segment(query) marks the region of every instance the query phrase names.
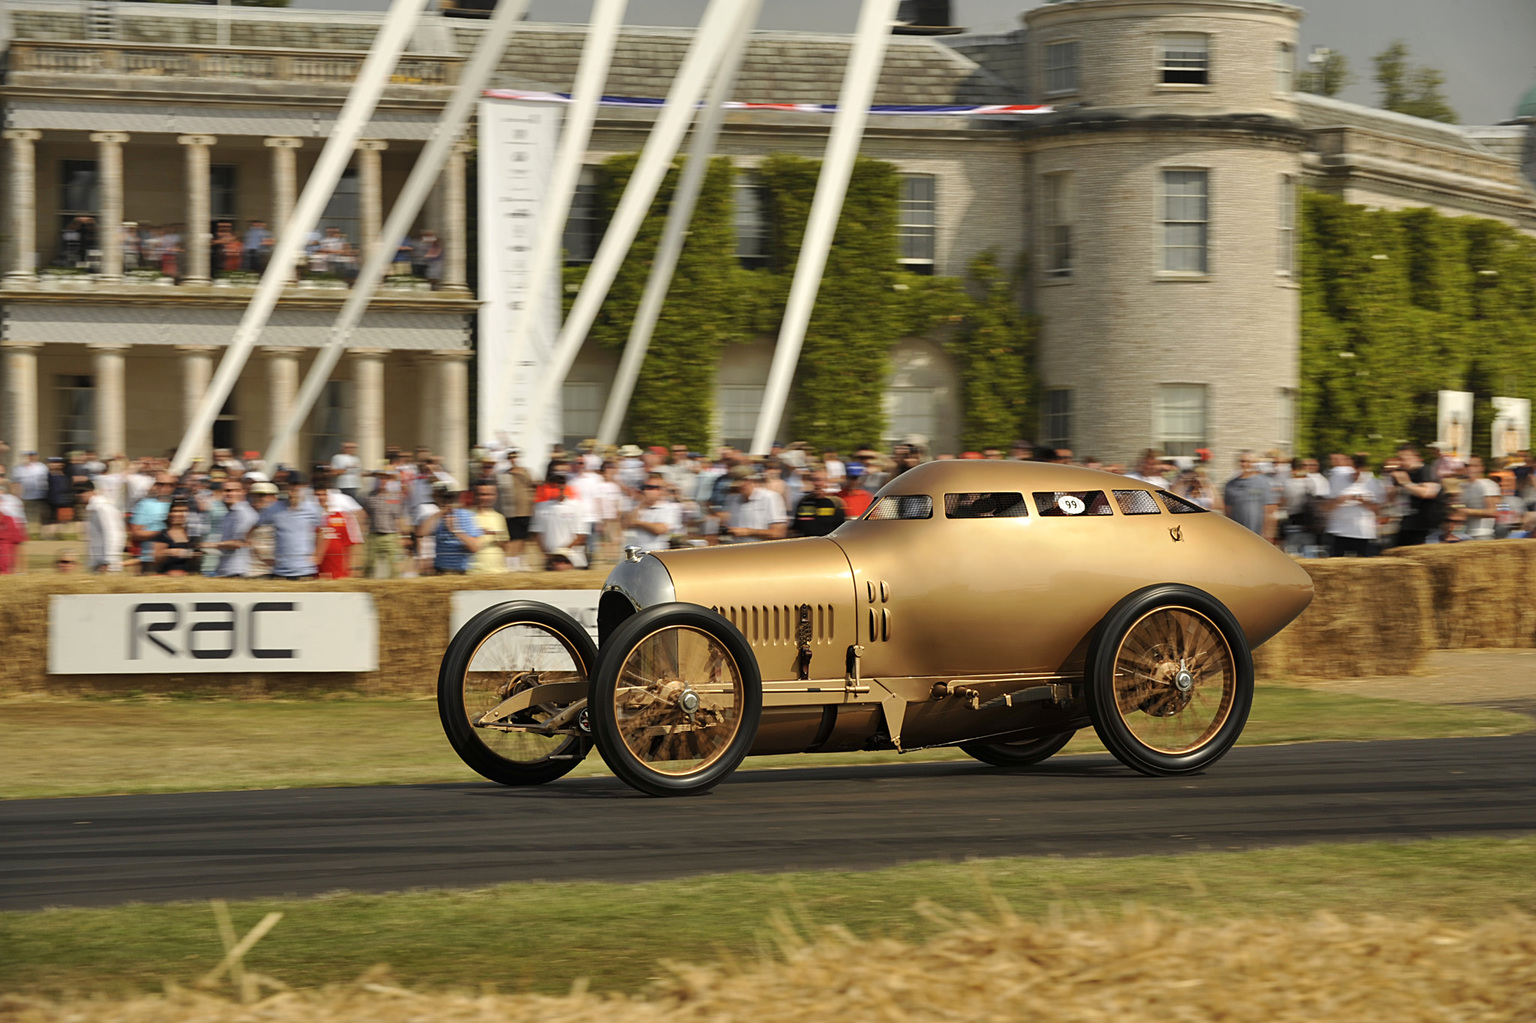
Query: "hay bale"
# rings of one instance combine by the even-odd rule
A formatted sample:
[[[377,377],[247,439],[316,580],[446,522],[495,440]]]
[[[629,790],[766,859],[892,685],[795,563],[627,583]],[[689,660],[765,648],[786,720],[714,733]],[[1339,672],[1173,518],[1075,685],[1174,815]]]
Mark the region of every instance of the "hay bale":
[[[1438,644],[1429,618],[1432,606],[1429,570],[1415,561],[1376,559],[1326,559],[1301,562],[1314,581],[1315,597],[1307,609],[1285,630],[1254,652],[1256,675],[1262,681],[1410,674],[1422,668],[1427,652]]]
[[[4,636],[6,657],[0,659],[0,697],[30,694],[118,694],[130,691],[214,693],[231,696],[258,696],[282,693],[310,695],[332,692],[354,692],[377,696],[431,696],[435,691],[439,663],[449,639],[451,593],[458,590],[515,589],[597,589],[602,583],[601,573],[512,573],[495,576],[424,577],[415,579],[294,582],[177,577],[95,576],[71,577],[37,574],[0,577],[0,636]],[[379,620],[379,671],[368,673],[305,673],[150,675],[88,675],[50,676],[46,673],[48,597],[55,594],[127,593],[204,593],[209,592],[365,592],[373,595]]]
[[[416,992],[393,985],[382,971],[370,971],[353,984],[316,991],[285,991],[250,1006],[183,990],[121,1002],[77,1000],[63,1003],[0,995],[0,1017],[20,1023],[68,1023],[85,1019],[125,1023],[388,1023],[517,1020],[529,1023],[679,1023],[683,1021],[744,1020],[772,1023],[835,1019],[844,1023],[1050,1019],[1056,1023],[1167,1023],[1171,1020],[1252,1020],[1270,1023],[1444,1023],[1451,1020],[1508,1021],[1536,1019],[1536,919],[1517,913],[1463,927],[1430,919],[1410,920],[1375,917],[1353,922],[1322,913],[1309,920],[1246,919],[1208,922],[1131,908],[1120,917],[1038,922],[1003,913],[999,921],[952,916],[928,906],[936,935],[920,946],[889,938],[858,939],[834,927],[810,942],[781,925],[776,955],[735,967],[661,963],[662,982],[646,997],[626,998],[593,993],[578,979],[565,997]]]
[[[1430,576],[1431,602],[1428,626],[1434,630],[1439,649],[1485,648],[1530,648],[1536,645],[1536,543],[1506,540],[1400,548],[1388,552],[1393,561],[1408,561],[1425,567]]]

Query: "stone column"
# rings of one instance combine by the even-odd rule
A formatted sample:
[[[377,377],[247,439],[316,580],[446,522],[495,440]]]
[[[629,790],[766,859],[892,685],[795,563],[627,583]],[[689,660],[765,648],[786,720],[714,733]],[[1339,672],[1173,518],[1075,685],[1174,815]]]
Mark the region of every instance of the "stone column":
[[[37,353],[41,345],[35,342],[0,340],[0,352],[4,365],[4,384],[3,399],[0,403],[0,436],[7,440],[11,447],[11,457],[16,464],[24,461],[20,453],[39,448]]]
[[[95,425],[94,436],[95,447],[102,459],[109,459],[128,452],[125,432],[126,408],[124,369],[124,354],[130,346],[113,343],[93,343],[88,346],[93,354],[93,390]]]
[[[376,467],[384,460],[385,445],[384,440],[384,368],[387,350],[379,348],[353,348],[348,351],[353,358],[354,416],[353,434],[358,444],[358,456],[365,471]]]
[[[439,428],[441,384],[440,363],[432,353],[424,352],[416,355],[412,361],[415,372],[416,418],[415,448],[425,447],[439,454],[440,434]]]
[[[210,148],[218,143],[215,135],[178,135],[177,142],[186,147],[187,224],[182,239],[183,251],[181,268],[184,284],[206,284],[210,282]]]
[[[181,424],[183,433],[191,423],[198,407],[209,386],[213,370],[213,355],[219,350],[217,346],[207,345],[178,345],[175,350],[181,354],[183,387]],[[191,454],[194,459],[202,459],[204,467],[211,466],[212,450],[212,429],[197,439]]]
[[[268,395],[268,432],[274,434],[286,423],[298,386],[298,358],[303,350],[297,347],[284,347],[269,346],[261,349],[267,359]],[[296,434],[287,441],[282,450],[264,452],[269,472],[281,463],[297,468],[297,454],[300,437]]]
[[[445,469],[463,485],[468,486],[467,364],[470,353],[468,349],[448,349],[435,351],[433,355],[438,364],[438,401],[439,423],[437,433],[436,453],[442,458]]]
[[[130,140],[128,133],[108,131],[93,133],[88,138],[98,146],[98,179],[100,186],[100,205],[98,219],[98,241],[102,251],[100,276],[104,281],[113,282],[121,280],[123,272],[123,180],[122,145]]]
[[[377,240],[382,222],[381,152],[389,148],[386,140],[364,140],[358,141],[358,171],[360,202],[359,266],[371,252]]]
[[[303,140],[296,137],[267,137],[263,143],[272,150],[272,209],[269,226],[275,240],[279,238],[290,219],[296,200],[296,151],[303,147]],[[290,266],[287,277],[291,280],[296,276]]]
[[[35,142],[41,138],[41,131],[34,129],[7,129],[2,134],[9,143],[10,175],[10,211],[7,220],[13,248],[12,259],[5,276],[10,280],[30,280],[34,278],[36,258],[36,233]]]
[[[467,291],[467,235],[465,173],[465,155],[470,147],[461,142],[453,146],[447,160],[444,172],[443,204],[444,266],[442,289],[448,291]]]

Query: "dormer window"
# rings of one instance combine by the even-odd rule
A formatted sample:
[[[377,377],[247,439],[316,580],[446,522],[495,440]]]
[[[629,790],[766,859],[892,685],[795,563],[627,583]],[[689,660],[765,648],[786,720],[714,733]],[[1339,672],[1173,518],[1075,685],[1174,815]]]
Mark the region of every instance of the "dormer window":
[[[1167,85],[1209,85],[1209,49],[1208,36],[1204,34],[1163,35],[1161,42],[1161,83]]]

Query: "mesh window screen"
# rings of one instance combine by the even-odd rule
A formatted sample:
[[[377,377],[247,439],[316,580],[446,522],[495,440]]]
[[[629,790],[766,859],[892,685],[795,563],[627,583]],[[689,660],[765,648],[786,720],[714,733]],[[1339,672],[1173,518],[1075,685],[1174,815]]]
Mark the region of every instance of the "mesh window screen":
[[[946,494],[944,498],[946,518],[967,519],[1023,517],[1028,515],[1027,507],[1022,493],[994,492]]]
[[[924,495],[894,495],[881,498],[864,516],[866,520],[928,519],[932,517],[933,503],[931,497]]]
[[[1161,510],[1153,496],[1150,492],[1142,490],[1115,490],[1114,493],[1117,503],[1122,514],[1131,515],[1161,514]]]
[[[1040,515],[1054,517],[1101,516],[1113,514],[1108,500],[1103,491],[1087,491],[1085,492],[1034,492],[1034,498]]]
[[[1171,493],[1163,491],[1158,494],[1170,513],[1177,514],[1198,513],[1209,511],[1199,505]]]

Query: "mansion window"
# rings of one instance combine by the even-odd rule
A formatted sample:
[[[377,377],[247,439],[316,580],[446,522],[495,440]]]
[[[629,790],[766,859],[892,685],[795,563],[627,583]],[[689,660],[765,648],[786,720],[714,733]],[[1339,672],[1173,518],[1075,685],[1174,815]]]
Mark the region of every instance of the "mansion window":
[[[890,443],[904,442],[908,438],[916,434],[931,439],[936,433],[938,428],[936,391],[935,387],[892,386],[888,389],[885,398],[885,409],[887,418],[886,441]]]
[[[909,270],[923,274],[932,274],[934,270],[936,209],[936,188],[934,175],[908,174],[900,178],[897,233],[899,248],[899,263]]]
[[[59,249],[54,261],[61,266],[84,266],[92,258],[91,252],[97,249],[97,236],[94,221],[98,214],[98,173],[97,162],[93,160],[61,160],[60,165],[59,200],[57,215]],[[92,223],[83,223],[80,218],[92,218]]]
[[[1157,445],[1167,456],[1194,456],[1198,448],[1206,447],[1207,395],[1205,384],[1163,384],[1159,389],[1157,413]]]
[[[734,186],[734,218],[736,238],[736,253],[742,267],[750,269],[769,265],[771,255],[770,246],[771,235],[768,214],[767,190],[760,177],[755,173],[743,170],[736,175]]]
[[[1073,448],[1072,437],[1072,400],[1073,392],[1071,388],[1051,388],[1046,391],[1045,415],[1043,432],[1046,445],[1058,449],[1069,449]]]
[[[1281,42],[1277,44],[1275,74],[1275,88],[1278,93],[1286,94],[1293,91],[1294,69],[1294,46],[1288,42]]]
[[[59,450],[90,449],[99,447],[95,437],[93,379],[87,375],[58,375],[56,379],[58,438]]]
[[[1162,270],[1173,273],[1203,274],[1208,272],[1209,186],[1207,170],[1163,170],[1162,235]]]
[[[720,384],[717,389],[721,439],[722,443],[743,449],[751,446],[765,390],[765,385],[747,384]]]
[[[210,170],[210,214],[214,221],[228,221],[238,236],[241,224],[236,221],[237,212],[236,166],[232,165],[211,165]]]
[[[574,449],[584,440],[596,437],[603,409],[602,384],[594,382],[568,382],[562,385],[562,423],[564,444],[570,449]]]
[[[1283,388],[1278,389],[1277,427],[1275,447],[1287,455],[1292,454],[1294,446],[1296,401],[1297,397],[1297,388]]]
[[[1209,85],[1209,50],[1208,37],[1204,34],[1178,34],[1163,36],[1161,42],[1160,82],[1169,85]]]
[[[1058,95],[1076,92],[1078,88],[1079,42],[1074,41],[1047,44],[1045,48],[1045,95]]]
[[[360,208],[360,191],[356,168],[348,168],[343,173],[328,202],[317,229],[323,235],[328,227],[337,227],[344,238],[354,245],[359,242]],[[210,196],[210,211],[216,209],[217,200]]]
[[[570,207],[562,240],[566,264],[581,264],[590,263],[595,255],[603,233],[597,181],[597,170],[589,166],[582,168]]]
[[[1292,277],[1295,271],[1296,229],[1296,178],[1290,175],[1282,175],[1280,181],[1278,232],[1278,242],[1277,273],[1286,277]]]
[[[1045,258],[1046,274],[1051,277],[1068,277],[1072,275],[1073,264],[1072,231],[1073,212],[1071,191],[1072,177],[1070,172],[1044,174],[1042,181],[1042,215],[1046,249]]]

